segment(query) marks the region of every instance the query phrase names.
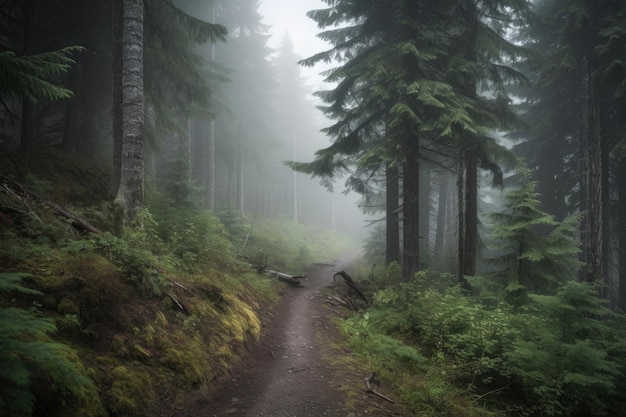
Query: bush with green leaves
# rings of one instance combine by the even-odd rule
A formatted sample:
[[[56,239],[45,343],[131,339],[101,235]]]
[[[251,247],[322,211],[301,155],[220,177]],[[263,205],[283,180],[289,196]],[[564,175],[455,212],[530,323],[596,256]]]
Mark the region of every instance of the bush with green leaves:
[[[362,344],[369,340],[369,353],[384,358],[383,363],[393,363],[398,360],[376,347],[384,342],[391,353],[399,349],[387,341],[389,336],[417,349],[430,360],[423,368],[439,370],[435,374],[447,373],[450,382],[463,387],[482,401],[491,402],[493,407],[506,410],[510,416],[562,416],[617,415],[616,404],[623,404],[626,399],[623,390],[619,389],[626,365],[624,317],[611,312],[593,284],[568,281],[552,295],[529,295],[528,303],[520,308],[504,302],[486,305],[479,298],[467,295],[459,287],[429,288],[418,281],[426,274],[421,272],[416,281],[377,292],[372,307],[366,312],[348,321],[346,325],[354,341],[358,335]]]
[[[57,404],[56,410],[63,409],[64,415],[87,416],[105,415],[95,386],[81,371],[82,366],[73,350],[64,344],[52,341],[49,335],[55,332],[56,328],[52,320],[40,317],[34,310],[15,307],[5,307],[0,309],[0,410],[7,415],[18,417],[32,415],[36,406],[41,407],[52,398]],[[6,296],[14,292],[33,295],[41,295],[41,293],[23,286],[20,281],[27,275],[16,273],[0,273],[0,291]]]

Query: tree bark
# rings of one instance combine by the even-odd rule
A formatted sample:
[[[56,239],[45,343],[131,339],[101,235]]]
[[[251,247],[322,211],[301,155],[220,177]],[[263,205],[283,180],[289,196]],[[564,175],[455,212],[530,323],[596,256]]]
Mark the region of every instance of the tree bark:
[[[437,223],[434,248],[434,257],[436,263],[443,264],[444,241],[446,230],[447,203],[448,195],[448,176],[444,173],[439,179],[439,189],[437,215]]]
[[[420,193],[419,223],[420,247],[420,258],[421,269],[428,269],[430,265],[430,214],[431,202],[430,202],[432,186],[430,185],[431,181],[430,169],[427,165],[422,163],[420,166],[420,185],[419,189]]]
[[[398,216],[399,202],[399,186],[398,181],[399,173],[397,167],[393,166],[388,161],[386,168],[386,266],[393,262],[400,262],[400,245],[399,222]]]
[[[603,262],[604,252],[603,215],[603,189],[602,138],[600,130],[599,98],[595,83],[593,72],[593,64],[589,63],[587,86],[587,104],[584,136],[585,142],[585,161],[586,165],[585,174],[586,191],[585,196],[585,256],[586,271],[585,280],[589,282],[605,282]]]
[[[123,115],[122,110],[123,106],[122,91],[122,65],[123,55],[122,51],[123,35],[123,0],[112,0],[112,31],[113,55],[112,94],[112,135],[113,139],[111,180],[110,181],[109,192],[111,196],[115,196],[120,186],[122,163],[122,139],[123,135],[122,122]]]
[[[404,165],[403,188],[403,229],[402,280],[406,282],[414,278],[419,269],[419,188],[420,184],[419,179],[419,170],[420,166],[416,152],[410,150],[407,153]]]
[[[120,182],[116,199],[123,208],[125,219],[130,220],[134,218],[139,207],[143,202],[143,135],[144,113],[143,80],[143,0],[124,0],[123,6],[122,65],[122,138],[121,171]]]
[[[33,128],[34,122],[34,103],[24,97],[22,100],[21,123],[20,149],[22,153],[32,155],[34,152],[34,132]],[[33,44],[34,40],[33,27],[32,23],[34,10],[33,4],[33,0],[25,0],[23,6],[23,34],[22,55],[29,55],[33,53]]]
[[[622,209],[618,211],[618,237],[618,253],[619,279],[618,304],[622,311],[626,311],[626,210]],[[622,158],[619,162],[618,181],[618,203],[620,207],[626,207],[626,158]]]
[[[458,217],[459,221],[458,252],[458,267],[457,269],[460,282],[465,285],[466,283],[465,276],[471,276],[475,274],[478,232],[477,221],[477,159],[474,149],[467,148],[462,151],[460,162],[458,177]]]

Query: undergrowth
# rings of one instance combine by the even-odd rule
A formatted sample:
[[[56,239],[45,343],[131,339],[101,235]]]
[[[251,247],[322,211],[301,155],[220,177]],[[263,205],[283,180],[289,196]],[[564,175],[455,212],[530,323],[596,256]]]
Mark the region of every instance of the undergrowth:
[[[554,416],[617,415],[625,400],[621,380],[625,367],[623,317],[617,316],[609,310],[592,285],[573,281],[565,283],[553,295],[532,296],[532,302],[521,312],[504,303],[487,306],[478,299],[465,294],[456,286],[434,288],[424,283],[435,278],[441,282],[450,280],[438,274],[420,273],[415,281],[378,291],[370,308],[346,321],[344,327],[351,347],[365,357],[372,368],[399,393],[411,413],[420,416],[481,416],[490,415],[523,416]]]
[[[346,242],[324,231],[276,222],[254,221],[238,216],[220,218],[197,207],[177,207],[164,195],[155,190],[147,191],[146,204],[121,235],[114,230],[115,214],[109,205],[99,200],[106,194],[106,181],[90,167],[67,158],[55,159],[48,154],[34,162],[17,155],[2,167],[10,172],[0,172],[21,182],[44,198],[63,203],[104,232],[89,234],[75,228],[38,201],[11,192],[0,193],[0,277],[0,415],[23,416],[143,416],[154,415],[182,404],[190,391],[207,388],[226,372],[260,336],[264,316],[277,301],[282,282],[257,274],[251,266],[266,263],[268,267],[290,273],[303,272],[315,261],[324,261],[346,247]],[[88,195],[77,200],[71,190],[93,187]]]

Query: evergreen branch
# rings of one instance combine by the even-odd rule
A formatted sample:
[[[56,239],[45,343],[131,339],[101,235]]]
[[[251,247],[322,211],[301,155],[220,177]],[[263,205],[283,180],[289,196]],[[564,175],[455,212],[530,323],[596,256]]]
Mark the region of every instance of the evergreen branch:
[[[209,23],[189,15],[176,6],[169,0],[148,0],[149,7],[153,7],[157,13],[167,21],[173,20],[177,22],[179,26],[185,30],[190,38],[191,38],[197,43],[204,43],[211,42],[226,41],[226,36],[228,32],[227,28],[220,24]]]
[[[75,61],[69,56],[75,52],[83,52],[85,48],[78,46],[72,46],[56,51],[18,57],[13,51],[0,52],[0,93],[5,96],[22,97],[34,102],[40,99],[58,100],[72,97],[72,91],[54,84],[46,78],[67,72]]]

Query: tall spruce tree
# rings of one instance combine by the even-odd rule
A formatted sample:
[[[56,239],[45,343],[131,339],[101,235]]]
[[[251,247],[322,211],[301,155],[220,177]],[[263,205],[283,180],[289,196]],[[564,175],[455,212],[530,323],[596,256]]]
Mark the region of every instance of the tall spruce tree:
[[[623,40],[624,2],[607,0],[598,2],[545,0],[536,4],[536,18],[526,34],[529,46],[544,52],[544,57],[539,68],[529,70],[536,86],[529,91],[526,116],[533,129],[516,148],[538,172],[539,189],[545,209],[561,218],[569,213],[579,210],[584,213],[582,233],[585,266],[582,278],[589,281],[601,281],[607,284],[613,300],[617,300],[618,269],[612,267],[611,254],[621,252],[620,248],[611,249],[611,243],[620,241],[611,230],[619,230],[619,198],[611,197],[619,195],[620,140],[624,127],[623,121],[617,115],[624,109],[623,90]],[[612,163],[608,156],[611,149],[617,159]]]

